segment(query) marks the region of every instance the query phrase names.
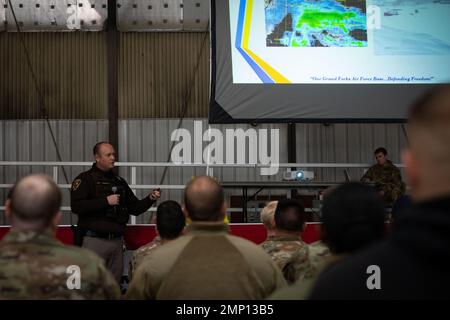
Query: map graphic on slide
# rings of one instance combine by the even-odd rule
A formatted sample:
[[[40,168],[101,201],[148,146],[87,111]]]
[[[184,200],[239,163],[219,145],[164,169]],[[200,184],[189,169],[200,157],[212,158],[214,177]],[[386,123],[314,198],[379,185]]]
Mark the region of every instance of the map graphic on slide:
[[[371,0],[370,3],[380,9],[381,27],[374,30],[374,47],[376,55],[384,55],[388,56],[399,55],[448,55],[450,52],[450,36],[449,29],[450,7],[450,0]]]
[[[366,0],[265,0],[265,10],[266,44],[269,47],[367,47],[367,31]]]

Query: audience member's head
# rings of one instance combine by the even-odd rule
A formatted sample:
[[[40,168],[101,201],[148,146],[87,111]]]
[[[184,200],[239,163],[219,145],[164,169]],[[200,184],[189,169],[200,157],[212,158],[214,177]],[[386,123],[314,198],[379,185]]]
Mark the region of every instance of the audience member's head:
[[[263,208],[260,215],[261,221],[267,230],[268,236],[272,236],[275,228],[275,221],[274,216],[278,201],[271,201]]]
[[[156,224],[158,232],[161,238],[169,240],[177,238],[182,232],[185,226],[185,217],[183,213],[180,205],[175,201],[169,200],[170,201],[165,201],[159,204],[157,208],[157,217]]]
[[[10,201],[7,206],[6,213],[11,222],[12,227],[18,230],[25,231],[25,230],[42,231],[50,228],[55,231],[61,217],[60,210],[62,196],[58,187],[50,177],[45,175],[30,175],[23,178],[16,183],[10,197]]]
[[[334,254],[343,254],[352,253],[383,238],[385,227],[384,223],[385,211],[382,200],[374,188],[360,183],[352,182],[341,185],[337,188],[324,199],[322,210],[322,236],[323,240]]]
[[[226,209],[224,201],[224,193],[222,188],[213,178],[206,176],[200,176],[189,182],[185,189],[184,196],[184,207],[186,215],[193,221],[223,221],[226,213]]]
[[[383,165],[386,163],[387,157],[387,150],[381,146],[374,151],[375,158],[377,162],[377,164],[382,166]]]
[[[408,148],[403,153],[403,159],[406,165],[406,170],[412,191],[412,196],[414,201],[422,201],[450,194],[450,150],[449,146],[450,136],[450,84],[436,88],[420,98],[412,107],[410,111],[408,131],[410,143]]]
[[[298,233],[302,231],[306,220],[305,213],[303,206],[294,200],[280,200],[277,205],[274,216],[276,229],[280,231],[294,232]]]

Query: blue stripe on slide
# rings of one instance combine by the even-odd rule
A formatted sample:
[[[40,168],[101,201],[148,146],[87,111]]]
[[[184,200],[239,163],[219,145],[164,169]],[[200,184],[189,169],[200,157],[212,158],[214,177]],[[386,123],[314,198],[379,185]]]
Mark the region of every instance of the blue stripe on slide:
[[[251,58],[242,48],[237,48],[244,58],[252,68],[258,76],[263,82],[264,83],[275,83],[253,60]]]
[[[244,18],[245,16],[246,0],[241,0],[239,8],[238,21],[235,45],[237,49],[262,81],[264,83],[275,83],[266,73],[263,69],[258,66],[252,59],[241,47],[243,28]]]

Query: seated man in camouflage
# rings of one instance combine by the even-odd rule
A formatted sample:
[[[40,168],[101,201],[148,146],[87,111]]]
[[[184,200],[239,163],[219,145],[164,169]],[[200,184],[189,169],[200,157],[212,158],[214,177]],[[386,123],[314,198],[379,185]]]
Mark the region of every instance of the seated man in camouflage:
[[[320,264],[316,265],[318,275],[298,282],[294,285],[279,291],[273,294],[269,299],[290,300],[302,300],[307,298],[318,276],[322,273],[331,268],[345,258],[358,252],[381,240],[385,233],[384,217],[385,211],[383,202],[373,187],[354,182],[342,185],[331,191],[331,193],[325,197],[322,209],[322,219],[321,232],[323,242],[329,247],[331,254],[323,258]],[[310,245],[310,257],[313,250],[314,245]]]
[[[369,183],[374,183],[375,186],[384,200],[386,205],[391,206],[405,193],[405,186],[402,180],[400,171],[391,161],[387,159],[387,150],[384,148],[377,148],[374,153],[377,163],[368,169],[368,170],[361,179],[362,182]]]
[[[261,244],[262,248],[267,252],[282,271],[285,278],[290,285],[297,280],[311,275],[314,271],[309,258],[309,249],[307,244],[301,240],[300,233],[304,228],[305,219],[304,208],[297,202],[293,200],[279,200],[275,212],[275,235]]]
[[[120,295],[119,288],[112,275],[105,268],[101,259],[90,251],[72,246],[66,246],[55,239],[56,230],[61,217],[60,207],[62,196],[60,191],[51,178],[44,175],[31,175],[20,180],[15,186],[6,204],[5,214],[11,223],[11,230],[0,243],[0,299],[117,299]]]
[[[183,232],[185,225],[185,218],[180,205],[175,201],[169,200],[161,203],[157,208],[156,221],[156,227],[157,235],[154,240],[136,250],[130,262],[129,273],[129,280],[131,281],[134,272],[145,257],[158,247],[171,241],[179,237]]]

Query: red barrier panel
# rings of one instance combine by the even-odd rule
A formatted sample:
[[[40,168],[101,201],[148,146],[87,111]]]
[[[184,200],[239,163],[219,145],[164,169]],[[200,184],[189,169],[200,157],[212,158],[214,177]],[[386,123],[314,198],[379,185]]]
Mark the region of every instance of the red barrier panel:
[[[125,236],[125,241],[126,245],[129,250],[134,250],[151,241],[156,235],[155,225],[128,225]],[[266,238],[266,228],[261,224],[230,224],[230,230],[231,234],[245,238],[257,244],[263,242]],[[311,243],[320,240],[320,224],[314,223],[307,223],[305,229],[301,235],[303,240],[307,243]],[[57,238],[65,244],[73,244],[73,235],[70,226],[60,226],[57,231]],[[9,232],[10,228],[6,226],[0,226],[0,241],[7,232]]]

